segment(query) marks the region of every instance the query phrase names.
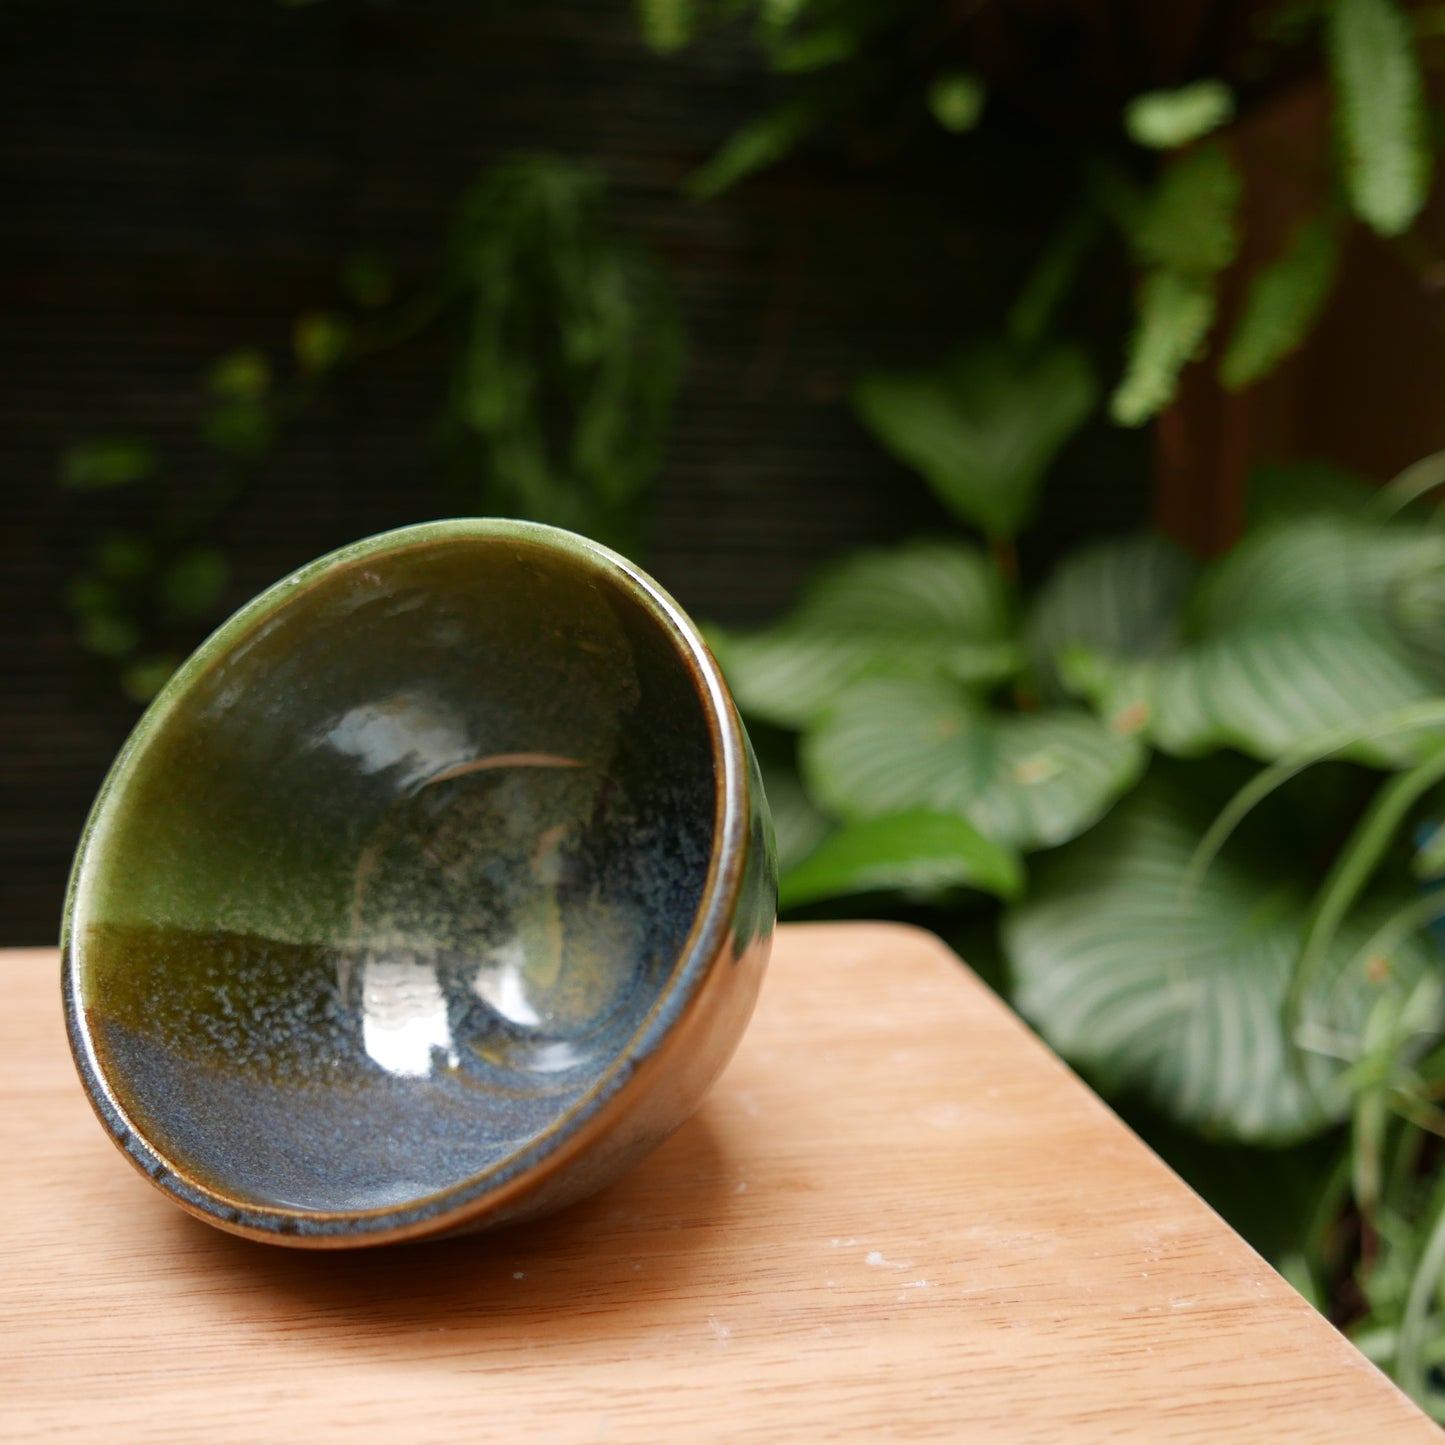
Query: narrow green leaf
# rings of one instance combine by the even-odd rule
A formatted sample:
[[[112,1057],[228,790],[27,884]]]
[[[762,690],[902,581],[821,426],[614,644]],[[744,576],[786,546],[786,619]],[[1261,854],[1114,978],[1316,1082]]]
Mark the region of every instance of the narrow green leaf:
[[[1283,257],[1253,276],[1240,318],[1220,366],[1220,378],[1228,390],[1239,390],[1264,376],[1305,341],[1333,288],[1338,267],[1340,245],[1339,228],[1329,221],[1316,221],[1301,228]]]
[[[943,129],[956,134],[972,130],[982,117],[987,92],[982,81],[975,73],[954,71],[943,74],[934,79],[928,90],[928,104],[935,119]]]
[[[1125,373],[1111,398],[1111,417],[1122,426],[1139,426],[1173,400],[1182,368],[1200,352],[1214,319],[1216,303],[1212,285],[1164,269],[1147,275],[1140,287],[1138,297],[1138,322],[1131,341]]]
[[[1075,284],[1084,259],[1101,230],[1101,218],[1093,206],[1076,211],[1054,234],[1024,285],[1010,313],[1008,327],[1009,340],[1022,347],[1035,347],[1041,342],[1055,313]]]
[[[1213,1136],[1270,1144],[1305,1138],[1344,1116],[1351,1102],[1339,1082],[1347,1063],[1318,1051],[1297,1058],[1283,1025],[1285,989],[1303,938],[1309,860],[1264,839],[1231,842],[1195,890],[1183,887],[1191,856],[1214,801],[1188,796],[1178,774],[1154,777],[1127,799],[1090,836],[1035,863],[1028,898],[1007,915],[1003,933],[1019,1006],[1061,1053],[1086,1070],[1106,1089],[1143,1093],[1177,1122]],[[1302,1030],[1356,1051],[1383,984],[1366,971],[1350,971],[1359,940],[1370,932],[1371,915],[1365,914],[1342,934],[1304,999]],[[1432,968],[1431,951],[1410,940],[1390,959],[1389,986],[1407,991]]]
[[[826,838],[807,859],[783,875],[780,885],[779,906],[790,907],[845,895],[885,890],[971,887],[1007,898],[1016,896],[1022,887],[1022,871],[1015,855],[987,839],[958,815],[914,811],[847,824]]]
[[[1427,1346],[1426,1329],[1432,1303],[1436,1301],[1445,1267],[1445,1190],[1437,1194],[1432,1213],[1425,1226],[1425,1243],[1411,1283],[1399,1335],[1398,1376],[1401,1387],[1418,1401],[1425,1396],[1427,1380]]]
[[[1136,96],[1125,108],[1124,121],[1126,133],[1138,144],[1155,149],[1173,149],[1194,141],[1228,123],[1234,116],[1234,97],[1229,87],[1221,81],[1206,79],[1173,90],[1153,91]]]
[[[769,63],[775,71],[792,74],[813,72],[852,59],[857,53],[863,37],[856,26],[840,24],[821,28],[806,34],[777,41],[769,47]]]
[[[1346,917],[1382,863],[1385,853],[1394,843],[1408,814],[1425,794],[1445,779],[1445,744],[1411,769],[1382,784],[1333,864],[1312,905],[1304,941],[1292,972],[1288,998],[1292,1013],[1296,1013],[1335,942]]]
[[[60,465],[60,482],[68,489],[78,491],[106,491],[128,486],[152,474],[155,468],[155,454],[150,445],[142,440],[128,437],[107,437],[73,445],[62,454]]]
[[[975,684],[993,683],[1014,673],[1021,663],[1005,589],[996,569],[980,551],[964,544],[920,542],[889,549],[864,551],[826,568],[808,587],[796,612],[773,626],[749,633],[710,629],[708,635],[743,712],[786,727],[800,727],[831,708],[857,681],[876,676],[950,677]]]
[[[854,402],[860,418],[887,449],[920,473],[954,514],[994,537],[1015,537],[1032,517],[1041,483],[1056,454],[1091,414],[1097,402],[1096,380],[1087,356],[1076,347],[1063,344],[1032,352],[994,343],[975,346],[938,370],[910,373],[877,373],[860,378],[854,389]]]
[[[1405,511],[1415,502],[1425,497],[1445,484],[1445,451],[1436,451],[1408,465],[1377,493],[1377,516],[1384,518],[1394,517]]]
[[[1142,747],[1079,710],[1050,709],[1026,714],[991,714],[958,685],[943,680],[891,678],[856,684],[804,737],[801,747],[802,772],[815,798],[843,819],[866,819],[919,808],[966,817],[985,837],[1022,851],[1061,844],[1089,828],[1138,777],[1146,758]]]
[[[819,124],[823,113],[815,99],[804,99],[791,102],[764,114],[737,130],[717,153],[687,179],[686,190],[696,199],[710,199],[729,189],[748,176],[773,166],[793,151],[802,139]]]
[[[1327,38],[1337,101],[1336,115],[1343,142],[1346,190],[1353,212],[1383,236],[1399,235],[1408,229],[1424,205],[1430,183],[1431,153],[1428,141],[1424,87],[1415,46],[1406,19],[1393,0],[1331,0]]]

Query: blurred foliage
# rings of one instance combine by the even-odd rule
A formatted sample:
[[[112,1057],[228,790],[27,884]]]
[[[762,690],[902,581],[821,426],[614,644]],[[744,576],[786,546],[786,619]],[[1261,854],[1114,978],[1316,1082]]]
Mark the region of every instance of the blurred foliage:
[[[500,165],[467,197],[453,233],[453,274],[464,297],[464,324],[445,422],[453,479],[466,510],[522,515],[591,535],[630,552],[638,548],[641,495],[658,468],[683,360],[683,334],[669,281],[644,253],[619,242],[606,225],[603,187],[597,175],[557,160],[533,157]]]
[[[1415,253],[1428,254],[1414,228],[1426,199],[1442,131],[1429,120],[1423,72],[1439,62],[1439,7],[1405,0],[1226,0],[1169,15],[1159,6],[1068,3],[1029,12],[997,0],[966,6],[921,0],[636,0],[644,33],[659,52],[674,52],[715,26],[748,26],[780,83],[775,106],[743,126],[693,178],[694,193],[710,196],[777,162],[808,141],[839,141],[878,162],[931,141],[928,124],[956,137],[960,156],[993,146],[1013,160],[999,174],[1015,174],[1029,152],[1046,160],[1039,173],[1055,176],[1062,156],[1076,181],[1056,198],[1054,236],[1039,237],[1040,278],[1030,287],[1047,292],[1048,306],[1033,305],[1028,340],[1037,340],[1085,280],[1080,238],[1105,240],[1116,270],[1130,282],[1135,320],[1111,391],[1110,414],[1122,426],[1140,426],[1173,400],[1182,368],[1207,354],[1224,385],[1234,390],[1258,381],[1304,342],[1333,289],[1344,228],[1353,220],[1387,238],[1410,234]],[[1291,177],[1319,175],[1317,213],[1302,215],[1292,240],[1248,277],[1248,302],[1229,335],[1217,335],[1219,283],[1241,252],[1248,197],[1228,128],[1268,109],[1277,95],[1315,77],[1329,89],[1334,135],[1320,134],[1315,155],[1290,155]],[[1002,191],[977,203],[993,210],[1018,206]],[[1269,188],[1276,178],[1261,170],[1249,184]]]
[[[1009,554],[936,538],[833,563],[792,615],[753,633],[715,632],[717,651],[745,714],[767,724],[764,771],[779,808],[785,907],[863,894],[888,911],[930,902],[962,927],[992,921],[1004,962],[1000,983],[1048,1040],[1103,1090],[1125,1102],[1145,1101],[1173,1139],[1187,1139],[1194,1180],[1211,1194],[1210,1149],[1283,1149],[1324,1212],[1311,1220],[1268,1217],[1258,1233],[1286,1273],[1437,1415],[1445,1416],[1437,1365],[1445,1361],[1445,1192],[1434,1182],[1435,1134],[1445,1134],[1445,986],[1437,922],[1445,916],[1445,653],[1438,647],[1445,582],[1445,528],[1415,495],[1445,470],[1436,458],[1385,492],[1319,466],[1267,469],[1255,479],[1251,529],[1233,551],[1204,568],[1150,536],[1094,544],[1061,561],[1040,589],[1020,594]],[[1016,493],[1030,497],[1065,439],[1058,428],[1048,450],[1013,453]],[[894,451],[896,415],[877,434]],[[958,512],[985,531],[989,516]]]
[[[1439,263],[1418,228],[1445,128],[1429,111],[1424,72],[1440,63],[1441,7],[1393,0],[1224,0],[1207,7],[897,3],[877,0],[642,0],[644,28],[658,50],[678,49],[713,25],[749,26],[778,79],[773,108],[743,127],[692,180],[708,196],[816,142],[879,165],[911,146],[960,166],[996,146],[998,189],[974,203],[993,212],[1020,208],[1005,179],[1023,169],[1075,178],[1020,219],[1038,235],[1036,258],[990,335],[955,338],[941,361],[862,375],[851,393],[859,421],[985,543],[934,538],[834,562],[776,624],[713,638],[744,714],[765,731],[764,768],[779,813],[784,906],[931,914],[984,958],[1013,1001],[1099,1087],[1152,1122],[1151,1136],[1260,1243],[1294,1283],[1439,1418],[1445,1419],[1445,1186],[1437,1167],[1445,1114],[1445,528],[1422,501],[1445,482],[1445,458],[1427,458],[1382,492],[1318,465],[1267,469],[1253,480],[1248,535],[1206,567],[1152,536],[1090,545],[1025,591],[1014,543],[1036,514],[1043,484],[1106,389],[1113,422],[1138,427],[1172,403],[1185,367],[1201,361],[1228,391],[1252,386],[1303,345],[1333,292],[1351,226],[1373,230],[1428,279]],[[1219,325],[1222,280],[1239,269],[1253,189],[1272,187],[1281,165],[1314,196],[1277,248],[1238,280],[1243,299],[1227,331]],[[1236,132],[1302,84],[1327,94],[1333,118],[1313,149],[1243,166]],[[1096,297],[1126,298],[1101,329]],[[1273,1196],[1238,1187],[1242,1167]]]
[[[646,492],[660,465],[672,404],[685,365],[683,330],[668,278],[648,256],[609,227],[603,182],[590,170],[547,156],[525,156],[497,164],[462,198],[443,265],[421,285],[402,287],[383,258],[367,251],[347,257],[338,268],[336,304],[306,309],[291,324],[289,352],[242,346],[214,359],[200,379],[198,431],[210,461],[202,477],[172,475],[150,440],[120,434],[71,445],[59,460],[59,483],[77,493],[115,493],[86,507],[94,540],[67,593],[79,645],[113,670],[123,691],[137,703],[153,697],[206,626],[218,621],[231,584],[225,527],[286,435],[329,389],[372,358],[435,330],[455,337],[453,367],[439,405],[444,502],[452,511],[521,516],[570,528],[634,553],[641,546]]]

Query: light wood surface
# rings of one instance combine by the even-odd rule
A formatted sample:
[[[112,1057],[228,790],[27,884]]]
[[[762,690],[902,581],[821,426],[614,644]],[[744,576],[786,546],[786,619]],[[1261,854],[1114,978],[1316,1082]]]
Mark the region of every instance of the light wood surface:
[[[937,940],[885,924],[783,928],[758,1014],[734,1063],[695,1119],[627,1179],[560,1217],[499,1235],[338,1255],[288,1251],[227,1236],[183,1214],[136,1175],[109,1144],[82,1097],[63,1039],[53,952],[4,954],[0,1034],[0,1435],[17,1439],[665,1442],[926,1439],[1041,1441],[1439,1440],[1436,1429],[1128,1132]]]

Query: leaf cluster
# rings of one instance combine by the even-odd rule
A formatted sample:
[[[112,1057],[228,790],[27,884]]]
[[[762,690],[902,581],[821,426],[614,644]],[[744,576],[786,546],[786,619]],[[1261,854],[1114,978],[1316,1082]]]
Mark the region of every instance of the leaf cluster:
[[[1173,88],[1144,90],[1128,98],[1106,127],[1054,135],[1044,143],[1080,157],[1078,188],[1057,234],[1040,247],[1039,269],[1016,319],[1030,339],[1078,282],[1087,220],[1106,222],[1116,256],[1132,280],[1134,322],[1111,393],[1110,414],[1119,425],[1139,426],[1172,402],[1184,367],[1213,350],[1218,379],[1230,391],[1253,385],[1304,344],[1332,294],[1350,221],[1391,239],[1412,231],[1429,194],[1439,137],[1431,131],[1422,66],[1432,27],[1402,0],[1306,0],[1258,8],[1238,75],[1200,74]],[[893,137],[917,143],[925,116],[964,147],[1017,146],[1016,95],[1002,96],[993,119],[998,24],[948,6],[873,0],[637,0],[644,34],[659,52],[676,51],[716,24],[750,22],[764,56],[786,84],[778,104],[738,130],[692,179],[693,194],[709,197],[780,161],[807,141],[863,114]],[[1243,297],[1226,335],[1219,326],[1221,282],[1244,248],[1246,181],[1230,147],[1229,126],[1250,104],[1269,98],[1273,76],[1291,84],[1315,55],[1332,100],[1332,136],[1319,155],[1298,157],[1293,164],[1329,174],[1315,212],[1302,215],[1277,251],[1244,278]],[[1005,28],[1026,47],[1030,22],[1010,20]],[[1110,43],[1147,48],[1141,36],[1123,35]],[[1269,188],[1274,178],[1263,172],[1252,183]]]
[[[826,568],[788,617],[755,632],[714,631],[712,640],[745,716],[789,742],[764,757],[777,816],[784,907],[883,893],[967,915],[991,896],[1013,1003],[1098,1086],[1214,1143],[1285,1149],[1321,1139],[1354,1170],[1332,1207],[1360,1210],[1401,1279],[1355,1261],[1374,1308],[1356,1321],[1368,1344],[1424,1398],[1445,1328],[1411,1269],[1442,1269],[1438,1200],[1400,1158],[1420,1159],[1421,1138],[1444,1129],[1445,1049],[1431,1050],[1445,1023],[1440,946],[1430,926],[1445,909],[1445,658],[1438,644],[1445,586],[1445,532],[1410,497],[1418,482],[1379,495],[1352,478],[1314,466],[1267,469],[1254,479],[1251,530],[1232,552],[1204,567],[1152,535],[1094,544],[1063,560],[1037,591],[1022,597],[1012,577],[996,498],[1010,495],[1009,521],[1024,518],[1082,409],[1058,423],[1056,382],[1030,404],[1028,389],[1048,368],[1003,350],[973,394],[950,406],[948,387],[984,362],[859,390],[859,412],[885,446],[912,462],[959,518],[992,538],[991,550],[958,536],[865,551]],[[1301,1227],[1288,1261],[1295,1280],[1323,1299],[1348,1265]],[[1041,419],[1029,446],[1008,441],[1033,409]]]
[[[452,510],[523,516],[570,528],[632,550],[639,544],[646,490],[657,471],[684,359],[683,330],[670,285],[656,262],[609,226],[603,182],[594,172],[546,155],[502,161],[462,197],[445,261],[433,276],[404,288],[383,256],[359,251],[339,263],[332,300],[296,315],[284,347],[240,347],[215,358],[198,382],[197,428],[207,461],[199,476],[175,472],[147,438],[122,434],[94,437],[69,446],[58,461],[60,486],[85,498],[84,522],[92,537],[67,592],[78,644],[107,667],[133,702],[149,701],[230,598],[232,568],[226,545],[227,521],[245,504],[284,436],[355,369],[432,331],[455,336],[454,362],[441,406],[442,469]]]

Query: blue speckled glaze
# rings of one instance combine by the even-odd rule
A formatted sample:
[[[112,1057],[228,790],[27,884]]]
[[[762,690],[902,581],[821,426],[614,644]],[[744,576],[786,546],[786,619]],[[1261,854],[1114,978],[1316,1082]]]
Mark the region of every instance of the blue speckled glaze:
[[[760,981],[775,909],[775,871],[765,805],[747,741],[709,653],[675,603],[622,558],[573,535],[525,523],[467,520],[412,527],[348,547],[275,586],[220,629],[183,668],[144,717],[103,787],[77,858],[64,927],[64,996],[76,1063],[99,1114],[131,1161],[187,1208],[237,1232],[293,1243],[373,1243],[489,1224],[550,1208],[604,1183],[686,1118],[737,1043]]]

